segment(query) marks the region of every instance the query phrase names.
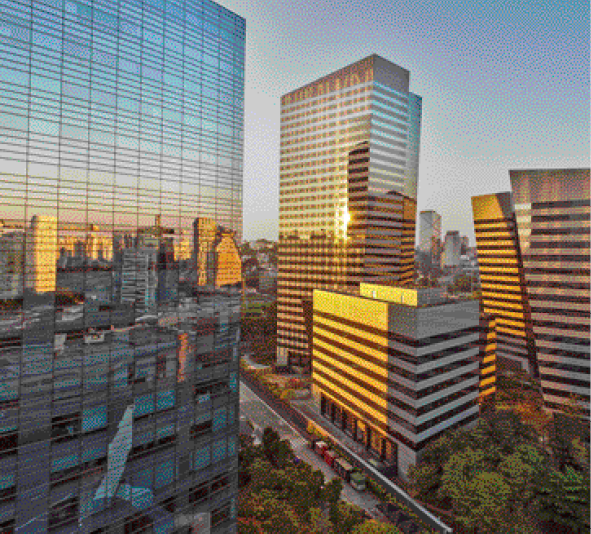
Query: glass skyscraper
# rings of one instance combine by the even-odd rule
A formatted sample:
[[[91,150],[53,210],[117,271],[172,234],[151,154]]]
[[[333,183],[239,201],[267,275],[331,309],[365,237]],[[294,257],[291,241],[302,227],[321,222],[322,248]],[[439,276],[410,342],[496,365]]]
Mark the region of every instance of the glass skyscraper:
[[[235,532],[237,469],[238,354],[241,274],[236,242],[241,239],[242,163],[245,22],[240,17],[207,0],[0,0],[0,533],[82,532]]]
[[[405,284],[413,281],[417,183],[422,99],[409,91],[410,72],[375,54],[283,96],[281,102],[281,138],[278,267],[278,363],[310,373],[310,351],[312,335],[312,290],[319,289],[357,292],[361,282]]]

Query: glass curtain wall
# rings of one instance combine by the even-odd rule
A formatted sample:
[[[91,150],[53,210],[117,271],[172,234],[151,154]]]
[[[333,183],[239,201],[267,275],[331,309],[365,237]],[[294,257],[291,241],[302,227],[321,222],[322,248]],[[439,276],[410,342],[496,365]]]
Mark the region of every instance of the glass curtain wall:
[[[238,353],[241,275],[237,244],[241,239],[242,159],[245,20],[212,2],[192,0],[0,0],[0,389],[0,532],[184,532],[207,524],[215,532],[235,532],[237,455]]]

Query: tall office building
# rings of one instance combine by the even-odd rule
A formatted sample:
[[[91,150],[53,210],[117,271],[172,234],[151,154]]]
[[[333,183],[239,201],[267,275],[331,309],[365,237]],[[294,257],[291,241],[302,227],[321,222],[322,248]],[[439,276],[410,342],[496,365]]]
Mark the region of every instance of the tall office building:
[[[472,198],[474,220],[482,287],[483,310],[495,317],[497,329],[497,353],[500,363],[510,361],[540,379],[546,407],[559,411],[573,393],[581,398],[589,415],[589,367],[590,363],[589,318],[589,169],[584,169],[510,171],[513,192]]]
[[[440,253],[441,245],[441,216],[433,210],[419,212],[419,250],[430,266],[435,266],[439,268],[441,265]]]
[[[445,236],[443,247],[443,260],[442,262],[444,267],[458,267],[460,263],[461,249],[461,239],[458,231],[448,231]]]
[[[481,366],[485,359],[481,337],[487,335],[480,323],[479,303],[475,300],[446,301],[441,289],[410,289],[362,283],[358,295],[318,290],[314,291],[314,304],[312,394],[320,407],[320,411],[353,438],[387,463],[396,465],[400,477],[406,478],[408,467],[416,463],[425,446],[450,429],[474,425],[479,415],[478,394],[490,391],[490,381],[486,381]]]
[[[523,267],[523,278],[528,297],[540,379],[546,407],[557,411],[567,402],[571,393],[581,397],[589,415],[590,383],[590,265],[589,260],[590,246],[590,169],[558,169],[554,170],[530,170],[510,171],[516,222]]]
[[[278,344],[277,363],[309,372],[312,328],[312,289],[335,289],[355,292],[360,282],[407,283],[413,282],[417,179],[421,113],[421,98],[409,91],[409,71],[373,55],[283,96],[281,102],[281,158],[278,269]]]
[[[0,123],[3,135],[0,144],[0,276],[0,533],[235,532],[237,481],[238,346],[241,296],[236,283],[235,261],[217,264],[218,284],[206,290],[195,284],[194,220],[208,217],[225,237],[223,255],[233,248],[227,239],[241,239],[244,20],[209,0],[63,0],[0,0]]]
[[[482,295],[483,311],[493,316],[496,321],[498,366],[504,369],[523,370],[537,377],[537,366],[528,300],[523,281],[523,270],[513,208],[511,193],[501,193],[494,195],[485,195],[472,198],[473,215]]]

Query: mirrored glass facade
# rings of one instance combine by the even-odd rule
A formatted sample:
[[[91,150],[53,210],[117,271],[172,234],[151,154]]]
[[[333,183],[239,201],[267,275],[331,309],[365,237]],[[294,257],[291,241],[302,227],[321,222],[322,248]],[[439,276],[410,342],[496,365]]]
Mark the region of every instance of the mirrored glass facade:
[[[0,409],[0,533],[80,532],[189,532],[198,527],[216,532],[235,532],[237,456],[238,356],[241,274],[237,243],[241,240],[242,158],[245,20],[212,2],[192,0],[0,0]]]
[[[422,99],[409,91],[410,72],[374,54],[282,97],[281,110],[280,209],[278,259],[278,362],[309,373],[312,326],[312,289],[325,289],[356,292],[361,282],[406,284],[413,281],[417,183]]]

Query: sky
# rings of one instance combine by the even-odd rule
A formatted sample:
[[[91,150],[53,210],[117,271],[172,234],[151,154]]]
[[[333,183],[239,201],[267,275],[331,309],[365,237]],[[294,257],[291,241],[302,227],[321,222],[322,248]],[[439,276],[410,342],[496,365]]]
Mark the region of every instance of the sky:
[[[423,109],[418,188],[418,211],[432,209],[442,214],[442,231],[457,230],[474,244],[471,196],[510,191],[509,169],[589,167],[589,3],[585,0],[478,1],[368,0],[331,1],[277,0],[219,0],[221,4],[247,19],[244,169],[244,239],[277,239],[278,227],[280,96],[365,57],[375,53],[411,71],[410,90],[423,97]]]

